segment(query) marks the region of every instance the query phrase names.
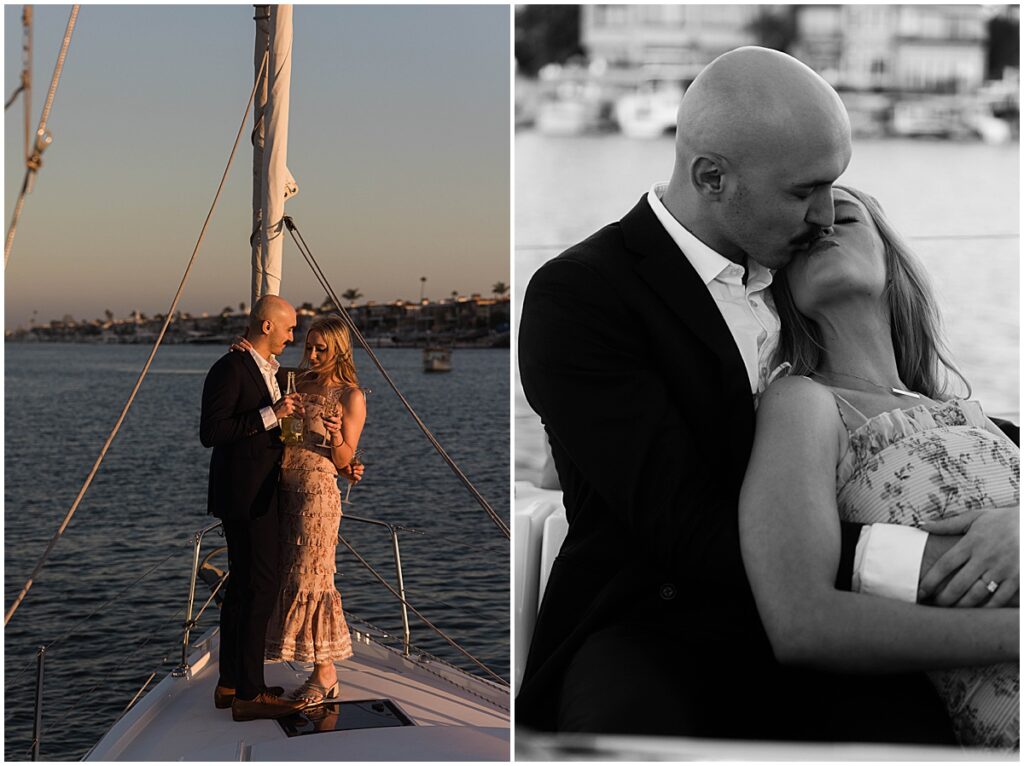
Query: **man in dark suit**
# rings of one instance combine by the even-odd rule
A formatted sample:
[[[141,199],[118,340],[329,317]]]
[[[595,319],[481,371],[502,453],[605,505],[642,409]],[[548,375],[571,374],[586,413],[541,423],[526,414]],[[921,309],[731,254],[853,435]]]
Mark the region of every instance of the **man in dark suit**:
[[[738,538],[737,501],[750,451],[755,419],[753,394],[764,387],[779,325],[767,288],[772,273],[826,232],[835,220],[831,187],[852,156],[849,121],[838,95],[816,74],[784,53],[745,47],[717,58],[690,86],[680,105],[674,170],[669,184],[655,186],[628,214],[541,267],[529,284],[520,321],[519,360],[524,392],[544,424],[564,495],[569,530],[548,580],[516,706],[518,724],[540,729],[608,733],[953,743],[944,709],[922,675],[844,676],[782,668],[775,663],[745,577]],[[914,600],[920,574],[959,538],[922,535],[901,575]],[[850,590],[862,529],[845,524],[838,586]],[[967,532],[968,547],[984,545],[983,534]]]
[[[292,713],[301,705],[280,699],[283,688],[266,688],[263,675],[265,634],[278,589],[278,530],[277,491],[282,453],[279,419],[302,410],[298,395],[281,396],[281,383],[276,377],[280,367],[274,359],[292,340],[297,318],[294,308],[279,296],[264,296],[253,305],[246,337],[252,348],[244,352],[228,352],[214,364],[207,376],[203,389],[200,437],[203,446],[213,448],[209,473],[208,512],[222,520],[228,548],[230,575],[221,614],[220,675],[214,701],[218,708],[231,707],[234,721],[278,717]]]

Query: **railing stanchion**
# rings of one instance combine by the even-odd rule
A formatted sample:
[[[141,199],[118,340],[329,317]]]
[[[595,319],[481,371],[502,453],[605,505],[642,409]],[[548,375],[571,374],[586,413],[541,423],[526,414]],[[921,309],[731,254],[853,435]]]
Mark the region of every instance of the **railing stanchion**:
[[[181,660],[180,665],[171,672],[173,677],[185,677],[189,671],[188,656],[189,641],[192,626],[196,581],[198,574],[200,552],[204,530],[195,533],[194,538],[193,563],[190,581],[190,585],[183,634]]]
[[[394,526],[389,526],[392,538],[393,551],[396,569],[398,590],[400,595],[401,601],[403,632],[403,654],[409,657],[411,638],[410,627],[406,602],[406,597],[397,530]]]
[[[37,665],[35,711],[33,733],[31,761],[35,761],[39,760],[40,745],[42,730],[42,713],[43,695],[42,695],[44,671],[44,663],[46,648],[45,646],[40,646],[37,653]]]

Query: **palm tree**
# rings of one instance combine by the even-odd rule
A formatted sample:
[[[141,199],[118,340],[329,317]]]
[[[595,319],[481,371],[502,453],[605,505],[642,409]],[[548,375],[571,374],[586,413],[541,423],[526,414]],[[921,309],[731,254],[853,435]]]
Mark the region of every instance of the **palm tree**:
[[[350,307],[354,307],[354,301],[364,296],[363,295],[358,288],[350,288],[343,293],[341,297],[350,302]]]
[[[420,303],[422,304],[424,296],[424,292],[425,284],[427,280],[427,276],[421,276],[420,279],[421,284],[420,297]]]
[[[492,291],[496,296],[500,297],[507,293],[510,287],[503,282],[499,281],[492,286]]]

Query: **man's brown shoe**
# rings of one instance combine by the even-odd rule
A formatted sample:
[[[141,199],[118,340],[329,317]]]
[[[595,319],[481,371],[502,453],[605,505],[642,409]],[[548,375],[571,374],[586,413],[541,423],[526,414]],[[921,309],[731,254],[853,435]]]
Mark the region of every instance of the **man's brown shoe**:
[[[226,709],[232,706],[236,691],[234,688],[223,686],[216,686],[214,694],[214,700],[216,709]],[[267,690],[271,695],[278,696],[284,695],[284,687],[274,686],[276,687],[268,687]]]
[[[259,719],[272,719],[284,717],[298,711],[303,707],[303,703],[283,700],[277,696],[265,692],[258,695],[252,700],[242,700],[236,697],[231,704],[233,721],[245,721]]]

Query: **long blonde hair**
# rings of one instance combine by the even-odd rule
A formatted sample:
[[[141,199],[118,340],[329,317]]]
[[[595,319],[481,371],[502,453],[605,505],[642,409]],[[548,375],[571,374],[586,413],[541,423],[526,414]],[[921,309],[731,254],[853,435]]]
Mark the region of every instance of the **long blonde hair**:
[[[846,186],[833,186],[852,195],[867,211],[883,243],[887,282],[882,295],[888,307],[891,334],[899,376],[905,384],[933,399],[949,399],[950,378],[955,375],[966,388],[966,397],[971,395],[971,385],[951,361],[942,336],[941,321],[932,289],[923,266],[888,220],[877,200],[862,191]],[[792,374],[805,375],[816,370],[824,349],[818,324],[799,312],[794,302],[784,269],[775,274],[771,289],[781,324],[779,342],[772,367],[788,361],[793,367]]]
[[[336,315],[316,318],[307,330],[307,340],[310,333],[317,332],[323,337],[327,348],[326,356],[333,357],[329,363],[313,366],[309,358],[308,349],[304,345],[300,371],[316,373],[320,380],[332,378],[339,380],[343,387],[358,387],[359,383],[353,357],[350,331],[344,320]]]

